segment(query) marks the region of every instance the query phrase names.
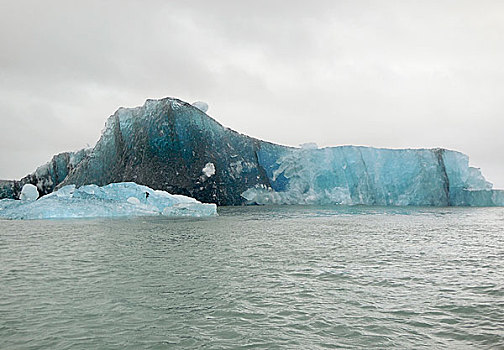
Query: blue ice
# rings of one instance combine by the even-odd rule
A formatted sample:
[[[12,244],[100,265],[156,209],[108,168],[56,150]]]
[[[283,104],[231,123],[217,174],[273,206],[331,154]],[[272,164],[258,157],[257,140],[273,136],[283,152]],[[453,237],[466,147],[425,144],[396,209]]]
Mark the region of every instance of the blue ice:
[[[0,200],[0,218],[13,219],[50,219],[73,218],[112,217],[145,216],[153,216],[162,215],[170,217],[205,217],[217,215],[216,205],[202,203],[191,197],[170,194],[164,191],[154,190],[148,187],[131,182],[114,183],[101,187],[94,185],[88,185],[77,188],[73,185],[65,186],[58,190],[33,201],[27,201],[7,199]]]
[[[459,152],[441,149],[382,149],[367,147],[351,146],[331,147],[319,149],[312,146],[292,149],[274,157],[269,150],[263,151],[259,158],[270,180],[270,185],[259,184],[247,190],[241,194],[249,203],[262,204],[327,204],[368,205],[469,206],[504,206],[504,191],[492,189],[492,184],[485,180],[479,169],[469,166],[469,161],[467,156]]]

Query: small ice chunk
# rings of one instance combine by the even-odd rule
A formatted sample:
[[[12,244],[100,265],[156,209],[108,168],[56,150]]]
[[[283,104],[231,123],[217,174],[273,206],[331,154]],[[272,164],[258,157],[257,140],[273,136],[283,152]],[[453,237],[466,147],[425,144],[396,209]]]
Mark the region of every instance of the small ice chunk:
[[[311,142],[307,143],[300,144],[301,149],[318,149],[318,147],[317,143]]]
[[[193,103],[192,104],[192,105],[200,110],[205,113],[208,111],[209,105],[206,103],[202,101],[197,101]]]
[[[25,184],[22,189],[21,192],[20,197],[19,199],[23,201],[32,201],[36,200],[39,196],[39,193],[36,186],[31,184]]]
[[[205,166],[202,170],[202,171],[208,178],[215,174],[216,170],[214,164],[210,162],[208,164],[207,162]]]

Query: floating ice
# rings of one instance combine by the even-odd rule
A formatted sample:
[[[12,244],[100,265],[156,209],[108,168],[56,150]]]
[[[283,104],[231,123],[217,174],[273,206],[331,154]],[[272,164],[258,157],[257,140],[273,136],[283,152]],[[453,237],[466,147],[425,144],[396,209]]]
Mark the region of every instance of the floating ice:
[[[20,197],[19,199],[23,201],[32,201],[36,200],[39,196],[39,191],[38,193],[37,187],[31,184],[25,184],[22,189],[21,192]]]
[[[35,201],[0,200],[0,217],[11,219],[34,219],[67,218],[112,217],[139,216],[156,216],[154,215],[197,217],[213,216],[217,214],[215,204],[204,204],[192,198],[180,195],[172,195],[167,192],[154,190],[146,186],[139,185],[131,183],[114,183],[101,187],[94,185],[88,185],[77,188],[73,185],[66,186]]]
[[[99,141],[93,149],[56,155],[50,162],[18,181],[0,181],[0,198],[19,198],[22,186],[27,183],[35,184],[42,195],[66,185],[106,184],[131,181],[172,193],[187,194],[201,201],[220,205],[265,204],[341,204],[463,206],[504,206],[504,191],[492,189],[492,185],[486,181],[479,170],[469,166],[468,157],[459,152],[442,149],[404,149],[398,150],[348,146],[319,148],[314,144],[305,144],[298,148],[282,146],[250,137],[226,128],[195,107],[205,110],[206,104],[199,102],[192,105],[177,99],[167,98],[159,100],[147,100],[143,106],[132,108],[121,108],[109,118]],[[130,206],[144,204],[144,197],[124,196],[120,200]]]
[[[209,105],[206,103],[201,101],[197,101],[193,103],[192,104],[192,105],[200,110],[205,113],[208,111]]]
[[[202,171],[208,178],[215,174],[215,166],[214,164],[210,162],[211,163],[206,163],[205,167],[202,170]]]

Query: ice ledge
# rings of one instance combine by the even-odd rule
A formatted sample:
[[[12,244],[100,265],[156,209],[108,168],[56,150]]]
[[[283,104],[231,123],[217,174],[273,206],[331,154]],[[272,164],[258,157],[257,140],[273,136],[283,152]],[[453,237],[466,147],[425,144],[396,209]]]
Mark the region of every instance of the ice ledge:
[[[156,190],[131,182],[114,183],[101,187],[94,185],[88,185],[77,188],[73,185],[66,186],[35,201],[20,201],[8,199],[0,200],[0,218],[11,219],[53,219],[76,218],[112,217],[149,216],[161,215],[171,217],[208,217],[217,215],[216,205],[202,203],[193,198],[180,195],[173,195],[167,192]]]

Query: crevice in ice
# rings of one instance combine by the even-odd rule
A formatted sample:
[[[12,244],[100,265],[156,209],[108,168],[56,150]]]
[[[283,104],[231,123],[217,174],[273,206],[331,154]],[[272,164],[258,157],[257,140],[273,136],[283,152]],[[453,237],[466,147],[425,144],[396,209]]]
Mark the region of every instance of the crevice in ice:
[[[263,179],[264,179],[265,185],[270,188],[272,187],[271,183],[266,171],[259,160],[258,151],[258,147],[261,147],[256,144],[254,148],[254,152],[253,152],[255,160],[255,163],[257,167],[259,175],[258,176]]]
[[[445,193],[446,203],[449,207],[450,205],[450,184],[444,160],[444,150],[442,149],[435,149],[433,150],[436,155],[440,169],[441,169],[441,175],[443,183],[443,188]]]
[[[364,174],[366,185],[366,191],[371,198],[369,198],[369,200],[373,205],[375,202],[375,197],[373,191],[371,191],[371,188],[369,178],[369,173],[368,168],[365,161],[362,153],[362,149],[359,148],[359,152],[360,158],[362,162],[364,170]],[[359,204],[363,204],[364,202],[361,191],[359,191]]]

